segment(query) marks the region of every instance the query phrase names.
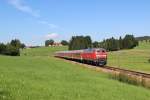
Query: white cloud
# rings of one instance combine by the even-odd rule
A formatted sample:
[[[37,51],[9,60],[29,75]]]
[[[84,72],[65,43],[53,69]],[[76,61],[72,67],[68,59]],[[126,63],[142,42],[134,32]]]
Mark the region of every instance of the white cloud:
[[[55,33],[52,33],[45,35],[45,38],[48,39],[55,39],[59,37],[59,34]]]
[[[39,23],[49,26],[51,28],[58,28],[58,26],[54,24],[52,24],[46,21],[42,20],[43,21],[38,21]]]
[[[29,14],[35,17],[40,17],[40,15],[36,12],[38,11],[33,10],[30,6],[26,5],[23,0],[8,0],[8,3],[15,7],[17,9],[21,11]]]

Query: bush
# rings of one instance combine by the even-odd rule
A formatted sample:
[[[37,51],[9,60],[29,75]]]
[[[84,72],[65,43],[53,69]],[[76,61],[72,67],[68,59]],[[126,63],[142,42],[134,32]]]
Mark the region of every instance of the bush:
[[[16,56],[20,56],[20,52],[19,48],[17,48],[9,44],[7,44],[5,53],[3,54],[7,55]]]
[[[16,39],[12,40],[10,43],[6,44],[0,43],[0,54],[5,55],[16,56],[20,56],[20,48],[23,48],[21,49],[25,48],[25,44],[21,43],[20,40]]]

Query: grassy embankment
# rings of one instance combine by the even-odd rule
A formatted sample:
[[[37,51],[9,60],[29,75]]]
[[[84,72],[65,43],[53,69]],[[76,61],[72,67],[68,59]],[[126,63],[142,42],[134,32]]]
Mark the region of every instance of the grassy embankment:
[[[113,80],[109,79],[107,75],[105,74],[81,67],[81,65],[77,65],[57,59],[49,55],[53,54],[54,51],[60,50],[64,50],[67,48],[65,47],[58,47],[56,48],[43,48],[27,49],[23,51],[22,56],[18,57],[2,56],[0,56],[0,100],[148,100],[150,97],[150,90],[144,88],[126,84]]]
[[[107,53],[109,54],[108,57],[108,65],[113,66],[124,68],[134,70],[148,72],[150,73],[150,62],[149,64],[148,59],[150,59],[150,43],[142,42],[140,42],[139,46],[133,49],[129,50],[124,50]]]

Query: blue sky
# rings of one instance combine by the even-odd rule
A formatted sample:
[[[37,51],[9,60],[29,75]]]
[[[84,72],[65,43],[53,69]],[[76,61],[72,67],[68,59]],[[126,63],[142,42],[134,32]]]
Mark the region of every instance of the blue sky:
[[[92,37],[93,41],[97,40],[98,41],[114,36],[115,37],[123,36],[128,33],[128,34],[132,34],[136,36],[150,35],[150,0],[0,0],[0,42],[7,42],[12,39],[17,38],[28,45],[43,45],[45,40],[51,38],[55,40],[55,41],[59,41],[63,39],[69,40],[73,35],[89,35]]]

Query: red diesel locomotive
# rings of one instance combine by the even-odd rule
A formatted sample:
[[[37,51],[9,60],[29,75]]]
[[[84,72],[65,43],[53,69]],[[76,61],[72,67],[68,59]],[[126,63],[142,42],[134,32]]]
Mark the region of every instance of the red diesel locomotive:
[[[77,50],[66,51],[64,51],[56,52],[55,55],[57,57],[59,57],[72,60],[80,61],[84,63],[91,63],[96,65],[103,66],[107,64],[107,53],[105,49],[101,48],[93,48],[89,49]]]

